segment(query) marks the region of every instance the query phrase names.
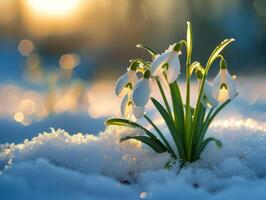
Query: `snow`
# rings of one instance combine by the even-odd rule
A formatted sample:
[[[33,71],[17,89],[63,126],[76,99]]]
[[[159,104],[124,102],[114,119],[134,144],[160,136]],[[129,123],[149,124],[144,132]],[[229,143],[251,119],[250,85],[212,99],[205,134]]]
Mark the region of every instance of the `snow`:
[[[19,144],[3,144],[0,156],[0,165],[2,172],[0,179],[0,199],[104,199],[173,199],[190,200],[194,199],[201,200],[249,199],[264,200],[266,195],[266,130],[263,123],[249,120],[249,125],[238,125],[242,121],[246,122],[244,118],[235,121],[235,125],[226,126],[226,121],[216,122],[208,133],[222,140],[224,145],[222,149],[218,149],[214,144],[209,144],[203,153],[201,159],[197,162],[186,166],[181,170],[174,169],[170,170],[164,170],[164,164],[170,157],[166,154],[156,154],[146,146],[134,141],[119,143],[120,137],[124,135],[137,134],[143,134],[142,130],[111,126],[97,136],[79,134],[71,135],[62,130],[53,130],[49,133],[45,133]]]

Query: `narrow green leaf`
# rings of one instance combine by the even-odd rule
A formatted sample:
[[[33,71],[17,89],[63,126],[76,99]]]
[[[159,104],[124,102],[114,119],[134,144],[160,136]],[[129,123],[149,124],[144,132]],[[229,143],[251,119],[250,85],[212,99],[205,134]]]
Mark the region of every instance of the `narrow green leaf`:
[[[172,156],[176,158],[177,156],[176,157],[175,153],[165,137],[164,136],[163,134],[159,129],[152,121],[147,115],[144,115],[144,117],[152,126],[156,131],[163,142],[167,148],[168,150],[172,155]]]
[[[121,137],[120,142],[121,142],[132,139],[134,139],[144,143],[154,150],[155,152],[160,153],[166,152],[167,150],[164,145],[158,143],[157,140],[155,140],[149,137],[145,136],[126,136],[122,138]]]
[[[221,44],[216,47],[210,56],[207,63],[206,68],[207,73],[209,69],[212,64],[217,57],[224,48],[232,42],[236,40],[232,38],[230,39],[225,39],[225,40],[221,42]]]
[[[194,107],[190,106],[191,113],[194,113],[195,109]],[[186,104],[184,104],[183,107],[186,108]]]
[[[154,58],[157,54],[155,51],[148,47],[144,45],[140,44],[136,45],[137,48],[141,48],[147,50],[151,55],[153,59],[154,59]]]
[[[222,148],[223,145],[221,141],[213,137],[208,137],[210,138],[205,139],[202,143],[200,147],[200,152],[204,150],[204,149],[207,145],[209,142],[214,142],[218,148]]]
[[[177,133],[177,131],[175,127],[175,125],[172,119],[169,115],[167,111],[165,109],[157,100],[152,97],[151,96],[151,100],[154,105],[161,115],[165,122],[168,128],[175,143],[179,153],[180,157],[183,157],[184,153],[183,145],[182,144],[181,139]]]
[[[158,139],[155,135],[145,128],[139,124],[131,121],[127,119],[119,118],[112,118],[105,121],[105,123],[106,126],[112,125],[123,126],[135,128],[140,128],[145,131],[147,135],[151,138],[156,139]]]
[[[222,148],[223,145],[221,141],[213,137],[208,137],[210,138],[205,139],[198,147],[194,155],[193,160],[194,161],[195,161],[199,159],[202,152],[206,147],[209,142],[214,142],[218,148]]]
[[[182,99],[179,88],[176,82],[175,82],[169,85],[170,89],[172,101],[173,108],[174,114],[175,125],[177,130],[177,134],[179,134],[181,138],[184,147],[185,143],[184,138],[185,131],[184,126],[184,106],[182,100]]]
[[[160,79],[159,81],[158,77],[156,77],[156,82],[158,86],[160,92],[165,105],[168,113],[170,116],[171,118],[172,116],[172,115],[170,107],[167,99],[161,84]],[[164,78],[166,78],[167,81],[167,79],[166,74]]]
[[[213,114],[208,117],[205,121],[201,129],[201,139],[203,140],[204,137],[211,123],[217,115],[225,106],[231,102],[231,100],[229,99],[226,101],[217,108],[213,113]]]
[[[192,142],[192,153],[196,150],[197,146],[202,142],[201,137],[201,129],[203,125],[204,121],[205,114],[206,112],[206,108],[201,104],[200,104],[199,108],[198,117],[194,120],[196,120],[194,124],[195,128],[194,126],[193,131],[194,131],[192,135],[193,135]]]
[[[187,39],[186,37],[187,45],[187,56],[189,59],[189,64],[190,62],[192,51],[192,37],[193,39],[192,31],[192,27],[190,22],[187,22]]]

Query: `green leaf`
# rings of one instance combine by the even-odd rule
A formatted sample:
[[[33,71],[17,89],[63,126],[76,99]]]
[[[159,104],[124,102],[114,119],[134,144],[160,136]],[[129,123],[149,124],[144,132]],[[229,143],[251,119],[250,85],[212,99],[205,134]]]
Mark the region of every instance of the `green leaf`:
[[[159,129],[152,121],[147,115],[144,115],[144,117],[152,126],[156,131],[163,142],[167,148],[169,152],[170,152],[172,156],[176,158],[176,157],[175,153],[165,137],[164,136],[163,134]]]
[[[168,128],[175,143],[179,153],[180,157],[183,157],[184,155],[184,151],[183,146],[181,140],[182,139],[178,136],[177,131],[175,127],[175,125],[172,119],[168,113],[165,109],[157,100],[152,97],[151,96],[151,100],[154,105],[161,115],[165,122]]]
[[[141,44],[136,45],[137,48],[141,48],[147,50],[151,55],[153,59],[154,59],[154,58],[157,54],[155,51],[148,47]]]
[[[131,121],[127,119],[119,118],[112,118],[105,121],[105,123],[106,126],[112,125],[123,126],[135,128],[140,128],[145,131],[148,136],[153,139],[157,139],[157,137],[152,133],[148,130],[139,124]]]
[[[167,99],[162,86],[160,81],[158,77],[156,77],[156,82],[158,86],[160,92],[165,105],[168,113],[169,113],[170,117],[172,117],[171,112],[171,110]],[[167,77],[166,74],[163,75],[166,77],[164,77],[167,81]]]
[[[192,27],[190,22],[187,22],[187,39],[186,37],[187,45],[187,58],[189,58],[189,64],[190,62],[192,51],[192,37],[193,39],[192,31]]]
[[[184,140],[184,132],[185,134],[184,125],[184,111],[183,107],[184,107],[182,100],[182,99],[179,88],[176,82],[170,84],[170,89],[172,101],[173,108],[174,114],[175,125],[177,130],[177,133],[180,134],[180,135],[183,145],[185,145]]]
[[[194,126],[195,126],[193,130],[194,131],[193,135],[192,148],[192,152],[194,152],[194,151],[201,142],[202,142],[201,137],[201,132],[200,132],[204,122],[204,120],[206,109],[201,103],[199,107],[198,117],[194,119],[197,121],[194,122]]]
[[[205,147],[206,147],[209,142],[214,142],[218,148],[222,148],[223,145],[221,141],[213,137],[210,137],[206,139],[202,142],[200,149],[202,151],[203,151]]]
[[[194,113],[195,109],[194,107],[190,106],[191,113]],[[186,108],[186,104],[183,104],[183,107]]]
[[[222,104],[214,111],[212,115],[207,116],[207,117],[201,128],[201,136],[200,136],[203,141],[203,139],[211,123],[217,115],[225,106],[231,102],[231,100],[229,99]]]
[[[155,152],[160,153],[166,152],[167,150],[164,145],[159,144],[157,141],[158,140],[155,140],[149,137],[145,136],[126,136],[122,138],[121,137],[120,142],[121,142],[132,139],[134,139],[144,143],[154,150]]]
[[[202,152],[206,147],[209,142],[214,142],[218,148],[222,148],[223,145],[221,141],[213,137],[208,137],[210,138],[205,139],[198,147],[196,152],[195,153],[193,157],[193,161],[197,160],[199,159]]]
[[[224,48],[232,42],[236,40],[232,38],[230,39],[225,39],[225,40],[221,42],[221,44],[216,47],[209,58],[206,66],[207,69],[206,70],[208,73],[209,68],[220,53]]]

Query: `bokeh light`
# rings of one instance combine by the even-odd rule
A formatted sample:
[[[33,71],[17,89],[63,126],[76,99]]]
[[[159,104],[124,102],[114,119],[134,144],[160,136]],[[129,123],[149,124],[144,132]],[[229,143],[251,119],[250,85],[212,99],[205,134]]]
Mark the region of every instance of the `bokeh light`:
[[[32,41],[28,39],[23,39],[25,40],[22,40],[19,42],[18,49],[21,54],[21,55],[25,56],[29,56],[33,50],[34,48],[33,42]]]

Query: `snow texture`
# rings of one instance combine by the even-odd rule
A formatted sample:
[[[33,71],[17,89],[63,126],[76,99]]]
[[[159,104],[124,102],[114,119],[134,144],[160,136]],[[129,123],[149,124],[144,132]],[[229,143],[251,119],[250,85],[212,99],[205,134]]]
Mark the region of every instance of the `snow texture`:
[[[23,199],[67,199],[111,199],[148,199],[211,200],[248,199],[265,200],[266,194],[266,137],[264,129],[257,129],[251,126],[225,127],[212,126],[209,134],[219,138],[223,143],[223,148],[219,149],[213,144],[208,145],[199,161],[193,164],[185,166],[181,171],[176,168],[169,170],[164,170],[164,164],[170,157],[166,154],[156,154],[146,146],[134,141],[119,143],[120,136],[134,134],[142,135],[142,130],[110,126],[98,136],[77,134],[72,136],[62,130],[53,130],[49,133],[44,133],[30,140],[26,140],[20,144],[6,144],[1,146],[0,163],[1,170],[0,183],[0,196],[2,200]]]

